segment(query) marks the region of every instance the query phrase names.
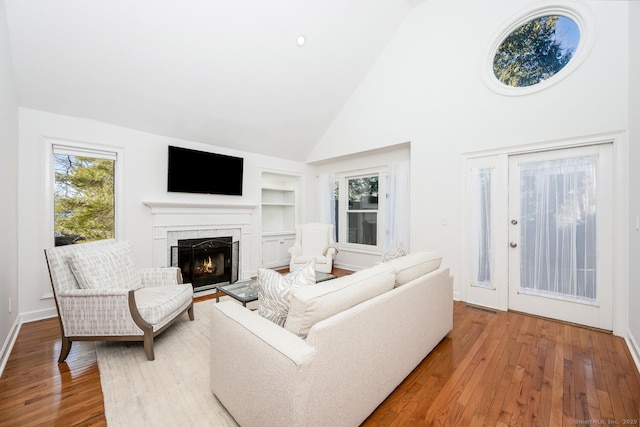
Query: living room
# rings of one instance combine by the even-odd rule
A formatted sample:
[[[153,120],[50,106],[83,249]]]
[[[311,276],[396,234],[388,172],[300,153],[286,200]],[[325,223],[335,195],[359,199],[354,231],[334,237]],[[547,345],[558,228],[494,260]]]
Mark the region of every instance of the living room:
[[[65,46],[31,64],[29,34],[24,35],[21,20],[41,19],[43,30],[34,40],[45,41],[48,26],[56,26],[17,0],[0,1],[0,136],[0,167],[3,171],[0,195],[5,202],[0,229],[3,245],[0,251],[0,340],[4,365],[20,324],[56,315],[43,250],[50,243],[47,151],[53,143],[112,149],[121,154],[122,204],[118,209],[117,236],[132,241],[139,265],[153,266],[154,231],[152,211],[146,203],[197,204],[219,207],[241,205],[256,213],[246,229],[251,236],[244,248],[243,278],[254,275],[262,260],[259,217],[261,174],[266,171],[300,176],[300,223],[317,219],[317,176],[323,173],[340,173],[387,165],[393,160],[409,160],[411,175],[409,218],[411,251],[437,249],[453,274],[455,299],[478,303],[465,283],[467,264],[463,243],[466,229],[464,168],[474,159],[494,156],[500,163],[509,156],[536,151],[609,143],[613,148],[612,280],[611,331],[624,339],[636,363],[640,366],[640,314],[634,304],[640,300],[640,233],[636,222],[640,211],[640,197],[632,184],[640,181],[640,121],[640,3],[633,1],[561,1],[562,5],[585,13],[587,50],[571,73],[540,91],[514,96],[497,93],[485,79],[484,70],[493,43],[515,18],[542,5],[532,1],[403,1],[388,18],[383,28],[365,33],[346,43],[355,52],[365,36],[374,37],[377,44],[362,46],[360,67],[339,78],[343,57],[335,57],[324,78],[335,81],[334,109],[320,112],[315,106],[323,97],[300,99],[290,93],[277,103],[278,90],[268,90],[269,81],[250,75],[219,73],[243,91],[226,95],[215,108],[228,111],[230,116],[208,117],[199,106],[170,105],[151,118],[140,106],[134,86],[152,86],[164,95],[191,87],[182,82],[128,80],[120,70],[131,64],[96,64],[96,68],[112,66],[120,81],[103,80],[101,87],[93,89],[91,80],[57,80],[53,77],[75,67],[85,67],[81,59],[66,56],[83,45]],[[243,196],[200,196],[166,193],[167,149],[169,145],[244,157]],[[309,29],[296,29],[291,41],[290,73],[284,78],[304,87],[308,70],[324,57],[311,56],[324,36]],[[267,123],[274,114],[272,104],[293,104],[297,110],[309,110],[308,124]],[[335,265],[357,269],[379,260],[380,252],[357,258],[342,250]],[[86,98],[96,95],[119,97],[111,110],[85,106]],[[271,129],[267,139],[257,139],[249,125],[243,128],[243,119],[260,124],[259,130]],[[177,68],[188,76],[202,77],[204,70],[185,62]],[[251,90],[263,97],[246,106],[233,100]],[[58,91],[78,91],[77,106],[63,103]],[[339,2],[332,2],[337,11],[324,17],[341,21]],[[501,310],[507,309],[504,299],[485,304]],[[308,44],[296,47],[295,38],[304,31]],[[160,49],[166,38],[146,46]],[[38,79],[29,79],[36,68],[42,71]],[[298,62],[314,60],[303,69]],[[276,72],[288,72],[286,67],[278,66]]]

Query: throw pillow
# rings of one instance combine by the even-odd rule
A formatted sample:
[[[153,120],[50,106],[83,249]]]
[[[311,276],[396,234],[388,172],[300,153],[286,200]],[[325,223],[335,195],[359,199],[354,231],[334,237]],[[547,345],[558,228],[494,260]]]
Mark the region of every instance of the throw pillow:
[[[402,245],[403,244],[398,244],[395,248],[391,250],[391,251],[384,254],[383,255],[382,261],[385,262],[407,255],[407,254]]]
[[[133,250],[129,242],[121,241],[97,250],[85,251],[79,251],[68,256],[67,260],[80,288],[87,289],[108,289],[117,288],[136,289],[141,286],[141,274],[136,265]]]
[[[316,283],[315,260],[312,260],[299,270],[284,275],[272,270],[259,267],[257,276],[258,292],[258,314],[283,327],[288,314],[292,289],[302,286],[308,286]]]
[[[297,288],[292,291],[290,308],[285,324],[285,328],[300,337],[305,338],[314,324],[366,301],[392,289],[395,282],[395,269],[384,263],[339,278],[323,282],[322,286]]]

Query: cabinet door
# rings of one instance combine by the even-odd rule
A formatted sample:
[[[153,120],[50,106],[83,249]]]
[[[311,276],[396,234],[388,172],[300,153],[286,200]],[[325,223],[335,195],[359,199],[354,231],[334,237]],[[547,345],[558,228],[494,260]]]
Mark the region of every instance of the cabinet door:
[[[286,237],[282,239],[281,238],[280,253],[280,260],[284,263],[281,265],[288,265],[290,261],[290,255],[288,251],[294,244],[295,242],[295,237]]]
[[[281,241],[281,239],[263,239],[262,258],[262,263],[263,267],[271,267],[278,266],[279,262]]]

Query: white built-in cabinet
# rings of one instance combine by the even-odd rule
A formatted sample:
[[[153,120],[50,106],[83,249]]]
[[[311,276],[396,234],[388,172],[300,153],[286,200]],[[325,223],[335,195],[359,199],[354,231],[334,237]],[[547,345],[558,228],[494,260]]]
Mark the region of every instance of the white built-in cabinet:
[[[294,244],[296,219],[298,209],[297,200],[297,177],[264,172],[262,177],[261,190],[262,238],[262,266],[269,268],[288,266],[290,258],[288,250]]]

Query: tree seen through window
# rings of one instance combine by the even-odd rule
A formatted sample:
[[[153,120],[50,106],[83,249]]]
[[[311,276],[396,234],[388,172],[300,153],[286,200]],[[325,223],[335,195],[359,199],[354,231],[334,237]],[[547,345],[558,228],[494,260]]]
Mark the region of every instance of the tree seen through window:
[[[113,238],[115,234],[114,183],[115,167],[115,159],[87,157],[61,152],[54,152],[54,225],[55,245],[58,246],[82,242]]]
[[[528,87],[539,83],[553,76],[568,64],[577,49],[580,38],[579,28],[573,20],[564,16],[549,15],[536,18],[527,22],[516,29],[499,45],[494,57],[493,68],[494,74],[499,81],[508,86],[515,87]]]

